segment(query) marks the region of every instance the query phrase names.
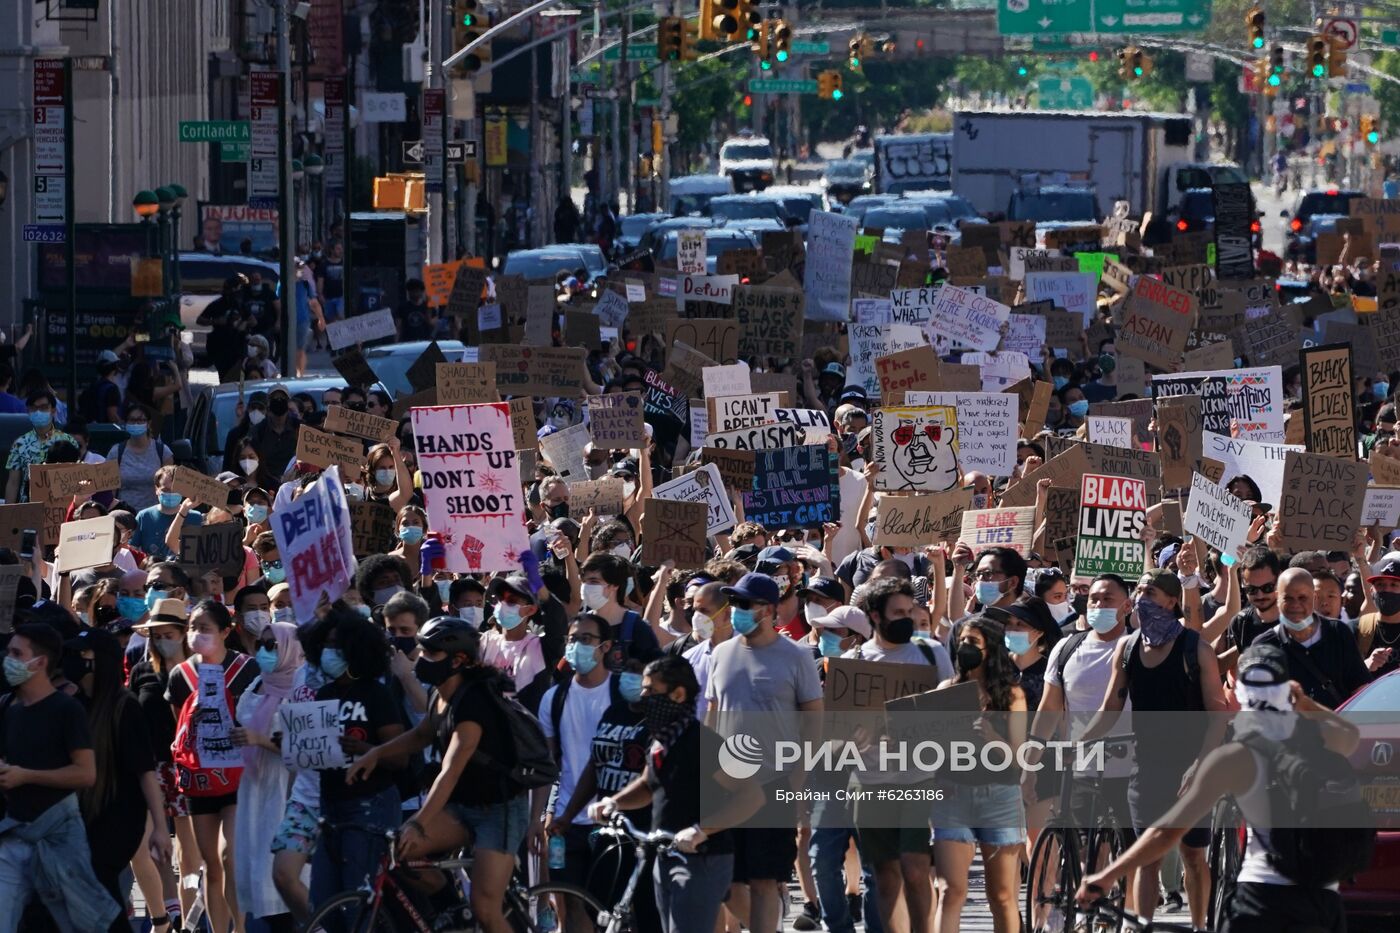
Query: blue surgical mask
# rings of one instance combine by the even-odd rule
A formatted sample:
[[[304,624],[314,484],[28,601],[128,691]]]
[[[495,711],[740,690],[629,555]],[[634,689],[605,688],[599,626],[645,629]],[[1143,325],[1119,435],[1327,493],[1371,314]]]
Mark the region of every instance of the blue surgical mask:
[[[823,657],[839,657],[843,652],[841,645],[842,640],[840,636],[830,631],[821,631],[819,638],[820,652]]]
[[[504,631],[509,631],[519,626],[524,621],[519,607],[504,603],[499,603],[495,609],[494,616]]]
[[[1091,628],[1099,634],[1105,634],[1117,627],[1119,623],[1118,612],[1117,608],[1097,607],[1088,609],[1086,619]]]
[[[995,581],[979,581],[976,585],[976,599],[983,607],[992,606],[1003,597],[1002,583]]]
[[[145,436],[148,430],[148,423],[126,423],[125,428],[128,435],[133,438],[137,438]]]
[[[758,620],[754,609],[741,609],[735,606],[731,611],[731,623],[735,632],[742,636],[752,633],[758,626]]]
[[[1009,631],[1004,633],[1004,641],[1008,651],[1014,655],[1018,655],[1023,654],[1028,651],[1031,645],[1030,633],[1019,631]]]
[[[166,509],[175,509],[179,507],[183,500],[183,496],[175,492],[161,492],[158,497],[161,508]]]
[[[265,674],[271,673],[277,665],[278,657],[276,650],[264,647],[260,647],[256,652],[255,657],[257,663],[260,670]]]
[[[3,662],[3,671],[6,681],[15,688],[26,682],[34,675],[35,671],[29,667],[28,663],[6,655]]]
[[[145,610],[153,610],[157,602],[168,597],[168,591],[152,589],[147,591],[144,603]]]
[[[1057,391],[1069,384],[1069,378],[1062,376],[1054,376],[1052,380],[1054,388]]]
[[[642,690],[643,675],[639,673],[624,672],[620,675],[619,684],[620,693],[627,702],[634,703],[640,699]]]
[[[404,526],[399,530],[398,537],[405,544],[419,544],[423,540],[424,532],[422,528],[418,526]]]
[[[251,505],[246,507],[245,514],[251,524],[259,524],[265,522],[269,515],[269,508],[264,505]]]
[[[138,597],[118,596],[116,604],[117,611],[120,617],[134,621],[146,613],[148,608],[145,600]]]
[[[474,628],[479,628],[482,622],[483,616],[483,611],[482,607],[469,606],[458,608],[457,613],[459,618],[466,622]]]
[[[598,663],[597,650],[592,646],[577,642],[572,642],[567,645],[565,653],[565,659],[576,672],[582,675],[586,675],[592,671]]]
[[[1088,400],[1079,400],[1071,403],[1068,407],[1069,412],[1073,417],[1082,418],[1088,414],[1089,404]]]
[[[448,601],[452,580],[439,580],[434,582],[441,602],[445,604]]]
[[[1390,387],[1388,382],[1373,382],[1373,393],[1376,398],[1380,400],[1386,399],[1389,393]]]
[[[42,429],[51,426],[53,421],[53,416],[51,412],[43,411],[34,411],[29,413],[29,419],[32,426],[37,429]]]
[[[393,469],[376,469],[374,472],[374,478],[376,483],[381,486],[389,486],[394,484],[396,479],[396,471]]]
[[[275,562],[265,563],[262,566],[263,573],[270,583],[274,585],[284,582],[286,578],[286,571],[279,560]]]
[[[324,648],[321,655],[320,669],[331,680],[336,680],[348,671],[348,662],[338,648]]]

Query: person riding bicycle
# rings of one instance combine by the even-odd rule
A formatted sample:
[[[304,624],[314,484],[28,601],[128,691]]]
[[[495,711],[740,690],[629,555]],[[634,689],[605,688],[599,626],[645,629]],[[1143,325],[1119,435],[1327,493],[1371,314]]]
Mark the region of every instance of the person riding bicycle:
[[[1246,650],[1239,660],[1235,695],[1243,712],[1234,719],[1234,740],[1213,750],[1202,761],[1187,789],[1156,824],[1143,832],[1133,846],[1101,871],[1085,878],[1075,897],[1086,908],[1102,897],[1118,876],[1155,864],[1226,796],[1233,796],[1249,829],[1246,853],[1220,933],[1342,933],[1346,928],[1344,908],[1336,884],[1305,885],[1284,874],[1271,846],[1270,829],[1297,826],[1297,814],[1284,815],[1273,813],[1271,788],[1280,775],[1261,747],[1296,751],[1292,761],[1318,762],[1325,753],[1348,756],[1359,744],[1359,728],[1308,698],[1298,682],[1288,679],[1288,661],[1282,650],[1275,645],[1257,644]],[[1301,832],[1331,832],[1324,828]]]
[[[1286,153],[1282,150],[1277,150],[1272,160],[1272,164],[1274,176],[1274,183],[1277,190],[1281,191],[1287,189],[1287,176],[1288,162]]]
[[[540,814],[530,812],[528,793],[486,762],[486,756],[499,763],[512,760],[513,746],[499,701],[490,694],[508,688],[498,672],[482,663],[480,635],[470,624],[456,617],[440,616],[429,620],[416,637],[422,651],[414,669],[419,680],[433,687],[426,717],[412,730],[366,753],[348,769],[347,782],[367,778],[383,759],[417,754],[432,744],[441,755],[442,766],[417,814],[401,826],[398,845],[400,859],[425,859],[473,844],[474,858],[471,873],[471,910],[486,933],[511,933],[503,912],[506,890],[528,828],[538,822]],[[434,894],[442,891],[448,880],[440,877]]]

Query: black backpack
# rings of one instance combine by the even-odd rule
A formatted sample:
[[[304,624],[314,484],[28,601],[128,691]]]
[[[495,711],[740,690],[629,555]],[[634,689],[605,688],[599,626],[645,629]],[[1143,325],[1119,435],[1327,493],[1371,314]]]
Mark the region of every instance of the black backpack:
[[[1375,841],[1374,817],[1362,793],[1362,785],[1348,759],[1324,746],[1317,725],[1300,717],[1293,737],[1279,743],[1251,733],[1240,742],[1264,758],[1268,772],[1268,800],[1271,814],[1288,813],[1287,825],[1267,828],[1267,860],[1271,866],[1298,885],[1319,888],[1348,879],[1370,867]]]
[[[550,705],[550,716],[554,734],[557,738],[560,734],[560,725],[569,690],[575,678],[571,676],[555,686]],[[609,676],[610,692],[610,703],[615,705],[621,703],[623,699],[620,688],[620,676],[617,672]],[[557,741],[562,753],[562,738]]]
[[[1182,640],[1183,662],[1190,686],[1188,693],[1191,698],[1190,711],[1203,711],[1205,707],[1201,687],[1202,679],[1198,651],[1200,635],[1196,630],[1184,628],[1176,637]],[[1126,636],[1127,640],[1121,660],[1120,668],[1125,672],[1129,670],[1132,657],[1139,649],[1141,641],[1141,630],[1136,630]]]
[[[509,736],[513,760],[509,763],[499,761],[478,747],[474,755],[481,763],[498,772],[518,789],[525,790],[550,786],[558,780],[560,769],[550,751],[548,742],[538,719],[520,702],[504,693],[501,682],[492,686],[487,692],[500,712]]]

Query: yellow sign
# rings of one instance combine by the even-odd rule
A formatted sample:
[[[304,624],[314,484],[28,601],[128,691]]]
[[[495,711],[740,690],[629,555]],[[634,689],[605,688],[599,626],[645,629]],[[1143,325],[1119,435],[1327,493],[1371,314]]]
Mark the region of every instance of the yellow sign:
[[[505,167],[508,163],[507,126],[506,118],[487,118],[484,128],[485,165],[489,167]]]

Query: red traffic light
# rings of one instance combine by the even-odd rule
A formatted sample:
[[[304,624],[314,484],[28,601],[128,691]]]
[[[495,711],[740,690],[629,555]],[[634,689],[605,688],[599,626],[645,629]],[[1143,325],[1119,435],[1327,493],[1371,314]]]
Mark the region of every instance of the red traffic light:
[[[1099,52],[1091,50],[1088,54],[1089,62],[1097,62],[1099,58]]]
[[[742,103],[746,106],[752,106],[753,100],[752,95],[746,93],[742,99]]]

